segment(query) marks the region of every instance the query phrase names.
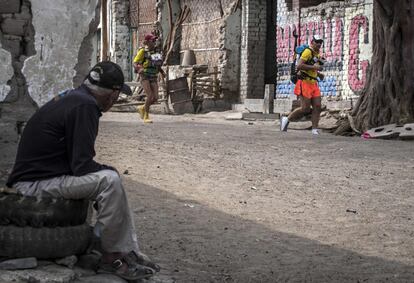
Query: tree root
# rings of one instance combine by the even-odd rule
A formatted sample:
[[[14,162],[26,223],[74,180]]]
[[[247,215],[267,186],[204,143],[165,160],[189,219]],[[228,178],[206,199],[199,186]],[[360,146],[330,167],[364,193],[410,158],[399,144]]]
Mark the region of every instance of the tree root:
[[[347,119],[343,119],[337,122],[339,123],[339,124],[337,129],[333,132],[334,135],[347,136],[353,136],[357,134],[352,128],[349,120]]]

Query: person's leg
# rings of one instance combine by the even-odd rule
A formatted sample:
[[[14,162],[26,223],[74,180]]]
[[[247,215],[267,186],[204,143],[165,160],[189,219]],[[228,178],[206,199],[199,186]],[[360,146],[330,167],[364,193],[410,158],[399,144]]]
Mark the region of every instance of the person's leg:
[[[297,108],[293,111],[290,113],[288,117],[289,121],[292,121],[300,119],[304,115],[310,112],[311,100],[312,99],[307,98],[302,95],[300,97],[300,102],[301,106]]]
[[[302,95],[300,96],[301,106],[297,108],[288,115],[288,117],[284,116],[281,117],[280,122],[280,130],[283,131],[287,131],[288,126],[290,121],[294,121],[300,119],[304,114],[309,113],[310,110],[311,100]]]
[[[153,95],[153,98],[151,102],[151,105],[157,102],[158,98],[158,94],[159,90],[158,82],[156,80],[151,82],[151,87]]]
[[[149,113],[150,107],[154,98],[154,93],[152,85],[152,83],[150,80],[146,80],[146,84],[144,88],[145,91],[147,96],[146,99],[145,103],[145,107],[144,108],[146,113]]]
[[[321,97],[314,97],[311,99],[312,109],[312,114],[311,118],[312,124],[312,129],[318,129],[318,124],[320,119],[321,109]]]
[[[100,236],[104,253],[101,260],[101,272],[113,273],[127,280],[134,280],[151,277],[155,271],[159,271],[160,267],[139,251],[132,215],[129,208],[127,198],[118,173],[112,170],[104,170],[78,177],[72,176],[63,176],[35,182],[19,182],[14,185],[14,188],[23,195],[50,197],[61,197],[69,199],[87,199],[96,201],[98,213],[97,218],[97,225],[99,228]]]
[[[102,247],[106,253],[127,253],[131,251],[138,252],[139,249],[133,221],[130,211],[126,195],[122,185],[121,180],[117,172],[110,170],[103,170],[78,177],[72,176],[63,176],[45,180],[33,182],[18,182],[14,186],[19,192],[25,195],[51,197],[61,197],[69,199],[87,199],[96,201],[98,206],[97,217],[97,225],[100,227]]]
[[[293,111],[286,117],[282,117],[280,121],[280,131],[287,131],[288,124],[292,120],[298,120],[304,115],[310,112],[311,100],[313,95],[313,91],[315,88],[315,84],[308,82],[299,80],[295,86],[294,93],[300,97],[301,106]]]
[[[145,106],[145,111],[144,122],[147,123],[152,123],[152,121],[149,116],[150,106],[156,102],[158,98],[158,85],[157,81],[152,80],[151,82],[150,80],[150,86],[151,92],[150,90],[150,95],[147,96],[147,98]]]
[[[141,85],[147,97],[146,102],[148,99],[149,93],[151,92],[150,83],[150,81],[143,76],[145,75],[141,75],[140,78]],[[146,108],[145,107],[146,103],[143,104],[145,105],[138,106],[138,112],[140,116],[141,119],[144,119],[145,117]]]

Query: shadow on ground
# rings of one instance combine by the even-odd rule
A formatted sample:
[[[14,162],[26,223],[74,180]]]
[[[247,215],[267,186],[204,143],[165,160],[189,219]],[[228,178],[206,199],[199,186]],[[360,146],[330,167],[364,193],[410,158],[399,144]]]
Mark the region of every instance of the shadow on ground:
[[[375,257],[370,257],[343,249],[322,244],[316,241],[289,234],[273,231],[264,226],[254,222],[220,212],[190,200],[181,199],[160,189],[126,179],[126,185],[132,209],[134,213],[142,249],[159,262],[163,268],[161,274],[177,279],[177,282],[414,282],[414,267],[397,262]]]

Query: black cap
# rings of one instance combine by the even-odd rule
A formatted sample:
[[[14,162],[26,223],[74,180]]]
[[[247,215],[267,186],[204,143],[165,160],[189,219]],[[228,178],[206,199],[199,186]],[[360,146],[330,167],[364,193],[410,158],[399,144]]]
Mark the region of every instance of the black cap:
[[[119,90],[127,95],[132,95],[132,91],[130,87],[124,83],[124,76],[121,67],[115,63],[108,61],[104,61],[95,65],[88,73],[87,78],[91,83],[100,87],[106,88],[108,89]]]

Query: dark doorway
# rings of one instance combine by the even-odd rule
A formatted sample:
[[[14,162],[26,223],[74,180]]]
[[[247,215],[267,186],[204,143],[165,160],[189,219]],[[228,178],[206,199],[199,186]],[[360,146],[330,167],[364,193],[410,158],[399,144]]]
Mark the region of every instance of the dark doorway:
[[[276,60],[276,28],[277,6],[277,0],[267,0],[266,7],[267,14],[266,43],[265,66],[265,84],[275,84],[276,82],[277,69]]]

